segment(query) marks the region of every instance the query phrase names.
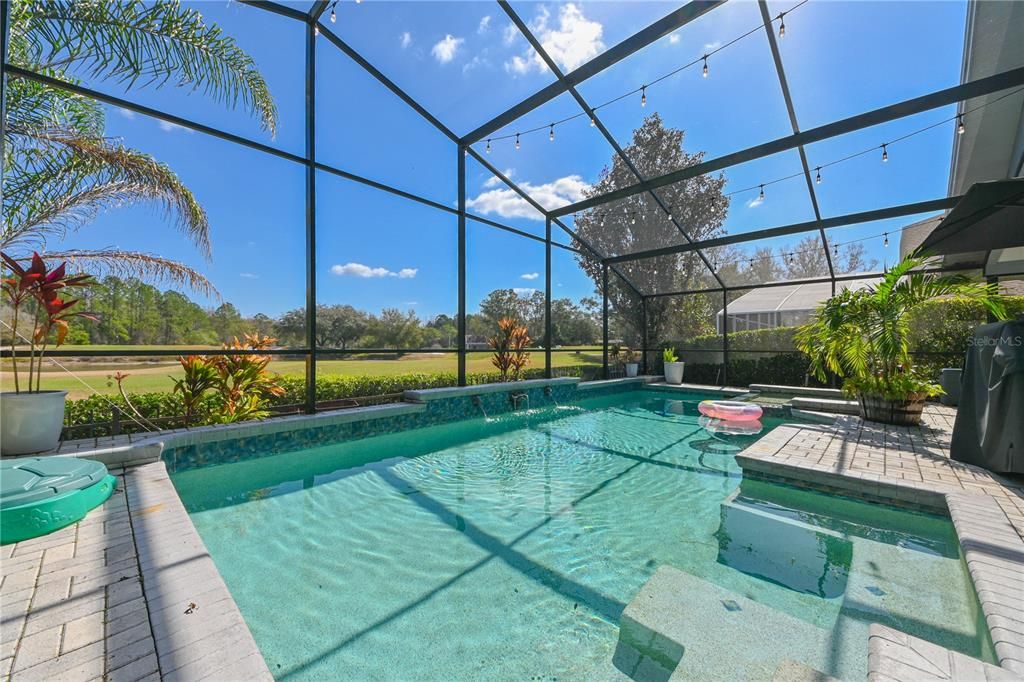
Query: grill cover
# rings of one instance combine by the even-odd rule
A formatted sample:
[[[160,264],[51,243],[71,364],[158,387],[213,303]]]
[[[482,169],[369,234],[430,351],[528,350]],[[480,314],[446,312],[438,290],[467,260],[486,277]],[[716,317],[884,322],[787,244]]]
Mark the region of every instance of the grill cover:
[[[980,466],[997,473],[1024,473],[1024,321],[990,323],[976,329],[966,359],[960,403],[952,436],[951,457],[956,460]]]

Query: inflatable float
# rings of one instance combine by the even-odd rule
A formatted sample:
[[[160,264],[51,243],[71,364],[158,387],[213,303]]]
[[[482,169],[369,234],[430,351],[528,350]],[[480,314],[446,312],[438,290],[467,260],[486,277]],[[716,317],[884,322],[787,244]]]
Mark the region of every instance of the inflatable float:
[[[87,513],[107,500],[115,488],[116,480],[100,462],[61,456],[10,459],[0,462],[0,544],[4,545],[44,535],[81,520]]]
[[[698,410],[702,415],[715,419],[734,422],[745,422],[759,420],[763,412],[762,408],[756,404],[738,401],[718,400],[704,400],[699,403]]]
[[[729,421],[703,416],[699,419],[700,425],[707,431],[714,435],[739,436],[752,436],[760,434],[763,429],[763,425],[759,420],[735,421]]]

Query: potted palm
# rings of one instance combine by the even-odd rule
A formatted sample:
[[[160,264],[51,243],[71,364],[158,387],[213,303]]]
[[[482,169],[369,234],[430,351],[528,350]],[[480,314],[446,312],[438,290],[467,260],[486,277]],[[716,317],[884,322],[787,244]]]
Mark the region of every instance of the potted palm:
[[[961,274],[938,274],[917,271],[925,264],[925,258],[910,255],[886,273],[881,282],[862,290],[847,290],[833,297],[820,306],[809,323],[798,330],[795,340],[798,349],[809,356],[811,373],[824,382],[832,372],[843,379],[843,392],[858,400],[862,417],[869,420],[902,425],[919,425],[925,399],[943,394],[941,386],[914,366],[909,347],[909,315],[914,309],[931,300],[952,296],[979,301],[991,313],[1003,319],[1006,315],[1004,303],[996,285],[976,282]]]
[[[674,348],[670,347],[666,347],[663,351],[663,357],[664,371],[666,382],[670,384],[682,384],[683,378],[685,363],[679,360]]]
[[[86,313],[70,310],[80,301],[61,297],[65,288],[89,286],[91,279],[84,275],[70,277],[66,275],[66,262],[51,271],[37,253],[33,254],[30,266],[26,268],[5,253],[0,254],[11,275],[2,279],[3,295],[11,311],[11,323],[7,325],[11,338],[11,363],[14,391],[0,393],[0,452],[4,455],[19,455],[51,450],[58,445],[63,422],[66,391],[41,390],[43,356],[51,342],[56,347],[62,345],[68,330],[68,321],[75,317],[94,318]],[[18,345],[23,338],[28,344],[27,384],[21,383]],[[32,318],[32,326],[26,338],[18,329],[22,312]]]

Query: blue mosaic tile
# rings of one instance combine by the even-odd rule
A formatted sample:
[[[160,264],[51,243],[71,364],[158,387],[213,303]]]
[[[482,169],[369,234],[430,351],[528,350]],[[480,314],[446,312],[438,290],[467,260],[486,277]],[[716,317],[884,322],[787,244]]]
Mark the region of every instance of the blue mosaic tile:
[[[427,401],[425,410],[417,413],[373,418],[323,426],[316,426],[195,444],[165,450],[162,457],[170,472],[174,472],[259,458],[323,445],[327,443],[348,441],[395,433],[487,415],[491,417],[515,411],[510,393],[526,393],[528,400],[522,404],[522,409],[544,407],[572,402],[579,398],[595,397],[592,391],[578,392],[575,384],[555,384],[550,386],[552,392],[546,396],[544,386],[521,390],[510,384],[508,391],[473,394]],[[479,404],[474,404],[474,397],[479,398]]]

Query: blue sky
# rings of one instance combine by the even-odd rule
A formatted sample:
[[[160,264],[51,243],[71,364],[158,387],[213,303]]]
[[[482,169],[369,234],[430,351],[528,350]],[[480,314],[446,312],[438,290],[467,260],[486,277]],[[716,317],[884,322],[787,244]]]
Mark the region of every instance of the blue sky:
[[[65,241],[65,246],[90,248],[110,246],[154,252],[199,267],[241,312],[277,315],[304,302],[304,171],[299,165],[111,107],[107,133],[168,163],[194,191],[210,215],[214,260],[205,263],[159,212],[141,206],[111,210]],[[958,83],[966,6],[960,2],[848,2],[812,0],[786,15],[787,36],[779,43],[800,125],[807,128]],[[555,79],[492,2],[366,2],[340,1],[332,29],[454,131],[463,135]],[[348,303],[377,312],[385,306],[414,310],[425,318],[456,308],[456,219],[451,215],[324,173],[318,177],[318,288],[321,303]],[[321,161],[449,205],[456,203],[456,147],[321,37],[318,46],[318,156]],[[712,56],[707,80],[696,66],[648,88],[646,108],[633,96],[603,108],[599,114],[617,140],[624,145],[646,114],[656,110],[668,125],[686,130],[685,149],[714,157],[790,133],[789,123],[763,29]],[[300,154],[303,149],[303,27],[296,22],[234,2],[191,3],[255,57],[280,108],[279,131],[272,141],[253,119],[188,91],[171,88],[132,91],[135,100]],[[827,169],[816,189],[824,216],[945,196],[954,130],[950,122],[889,148],[888,164],[873,153]],[[523,136],[520,151],[508,140],[495,142],[488,159],[551,208],[580,199],[581,190],[596,179],[614,151],[582,117],[558,127],[554,143],[545,132]],[[674,9],[676,4],[647,2],[511,3],[565,71],[571,70]],[[582,84],[579,91],[591,105],[612,99],[723,45],[761,23],[756,3],[733,0]],[[471,308],[493,288],[543,288],[544,246],[470,222],[468,300]],[[754,191],[734,196],[726,227],[731,234],[814,218],[802,178],[769,185],[764,203]],[[543,234],[543,221],[471,158],[467,162],[467,189],[473,211],[536,234]],[[954,116],[948,107],[807,147],[812,168]],[[793,151],[727,169],[728,192],[799,172],[799,156]],[[552,276],[555,296],[588,297],[594,288],[567,253],[556,249]],[[578,113],[576,102],[564,94],[493,135],[511,134]],[[913,222],[911,218],[831,231],[836,240],[860,239]],[[875,238],[864,243],[872,257],[892,263],[897,250]],[[793,8],[795,1],[769,3],[772,15]],[[99,90],[125,95],[114,83],[90,83]],[[799,239],[774,240],[773,246],[785,248]]]

